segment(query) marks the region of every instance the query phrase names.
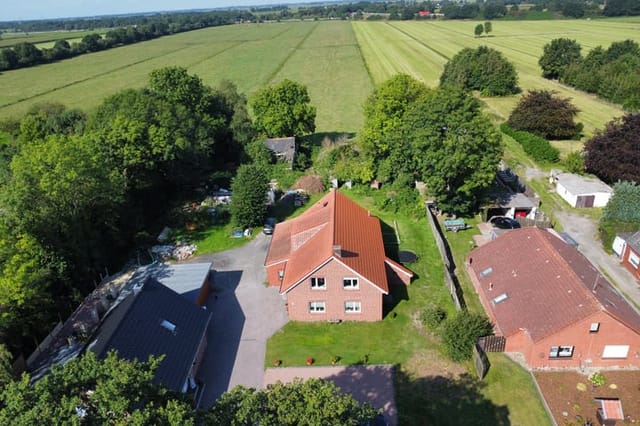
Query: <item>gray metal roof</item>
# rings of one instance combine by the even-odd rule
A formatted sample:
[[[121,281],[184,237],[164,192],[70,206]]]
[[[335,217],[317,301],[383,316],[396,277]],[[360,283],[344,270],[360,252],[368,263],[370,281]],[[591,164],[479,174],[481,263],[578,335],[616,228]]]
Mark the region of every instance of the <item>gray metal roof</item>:
[[[529,209],[531,209],[536,206],[527,196],[521,193],[495,193],[490,195],[492,202],[496,205],[502,208]]]
[[[632,234],[626,237],[625,239],[627,243],[635,252],[640,253],[640,231],[637,232]]]
[[[194,301],[203,283],[208,277],[212,267],[212,263],[183,263],[179,264],[157,263],[138,268],[131,280],[134,285],[144,283],[148,277],[152,277],[161,283],[174,291],[190,300]]]
[[[572,194],[575,195],[591,194],[599,192],[608,193],[613,193],[613,189],[600,180],[596,178],[585,177],[569,173],[561,173],[556,176],[557,182],[561,184],[565,188]]]
[[[295,154],[295,137],[287,137],[285,138],[274,138],[266,139],[264,143],[267,148],[273,152],[275,156],[280,156],[288,162],[292,162],[294,158]]]
[[[181,391],[188,376],[201,342],[206,332],[210,320],[211,314],[149,276],[140,290],[132,292],[116,307],[108,315],[87,348],[101,357],[105,357],[110,350],[115,349],[122,358],[146,361],[150,355],[158,356],[166,355],[155,374],[154,381],[176,391]]]

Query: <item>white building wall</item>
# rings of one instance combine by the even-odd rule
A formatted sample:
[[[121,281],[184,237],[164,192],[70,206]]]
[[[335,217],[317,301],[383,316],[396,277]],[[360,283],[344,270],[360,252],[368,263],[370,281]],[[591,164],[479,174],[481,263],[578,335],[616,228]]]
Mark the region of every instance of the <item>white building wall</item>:
[[[556,187],[556,192],[566,201],[573,207],[575,207],[577,202],[577,195],[575,195],[571,193],[559,182],[557,182]]]

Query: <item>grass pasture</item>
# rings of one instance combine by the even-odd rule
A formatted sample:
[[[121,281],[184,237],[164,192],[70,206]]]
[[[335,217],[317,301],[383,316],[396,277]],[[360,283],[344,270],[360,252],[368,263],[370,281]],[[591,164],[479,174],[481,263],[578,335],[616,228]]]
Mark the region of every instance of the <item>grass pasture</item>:
[[[23,42],[31,43],[40,48],[47,47],[52,47],[55,41],[65,39],[70,43],[74,41],[80,41],[84,36],[95,33],[103,34],[107,30],[91,30],[89,31],[58,31],[46,32],[24,33],[14,33],[10,32],[2,34],[2,38],[0,40],[0,48],[10,47]]]
[[[599,45],[607,47],[613,42],[628,39],[640,40],[638,30],[639,18],[621,20],[494,21],[491,36],[475,38],[473,31],[477,21],[374,22],[357,22],[353,23],[364,57],[376,85],[397,73],[406,73],[432,86],[436,86],[445,63],[464,47],[475,48],[484,44],[499,51],[515,64],[519,77],[519,83],[524,92],[529,89],[545,89],[557,91],[561,96],[571,98],[580,111],[578,121],[584,123],[587,136],[613,118],[623,114],[622,109],[593,96],[541,77],[538,62],[545,44],[556,38],[564,37],[577,40],[583,47],[582,54]],[[517,102],[519,95],[501,98],[484,98],[489,112],[505,120]]]
[[[619,107],[541,77],[537,62],[545,44],[557,37],[574,38],[583,46],[583,55],[594,47],[630,38],[640,42],[639,18],[620,19],[531,21],[494,21],[492,36],[476,38],[472,35],[476,21],[428,21],[362,22],[330,21],[232,25],[188,32],[78,57],[64,61],[0,74],[0,117],[19,116],[35,103],[56,101],[87,110],[94,108],[107,96],[123,89],[145,85],[150,70],[165,66],[182,66],[201,77],[207,85],[216,85],[222,78],[235,81],[240,91],[250,96],[259,88],[289,78],[307,84],[313,102],[318,108],[317,128],[318,132],[356,132],[362,127],[362,104],[375,85],[397,73],[407,73],[432,86],[436,86],[445,63],[464,47],[475,47],[484,44],[501,51],[517,68],[522,89],[549,89],[571,98],[580,110],[578,120],[584,123],[586,137],[623,112]],[[506,118],[518,99],[518,95],[504,98],[484,98],[488,111],[498,119]],[[80,37],[82,32],[34,34],[30,41],[49,42],[55,38]],[[7,37],[0,42],[14,43],[17,38]]]

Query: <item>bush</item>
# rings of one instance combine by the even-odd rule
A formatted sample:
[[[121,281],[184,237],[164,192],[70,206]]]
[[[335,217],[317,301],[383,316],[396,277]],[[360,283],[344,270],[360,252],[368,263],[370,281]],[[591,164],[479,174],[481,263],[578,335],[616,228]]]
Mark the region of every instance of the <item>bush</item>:
[[[568,154],[563,163],[565,167],[570,173],[579,174],[584,173],[584,161],[583,156],[581,151],[575,151]]]
[[[515,130],[510,127],[507,123],[503,123],[500,127],[503,133],[511,137],[523,147],[524,151],[536,161],[555,163],[559,161],[559,150],[552,146],[547,140],[528,132]]]
[[[461,311],[453,318],[445,321],[443,332],[443,341],[446,352],[450,359],[457,362],[467,360],[471,358],[474,346],[480,337],[494,334],[492,325],[487,318],[481,315],[469,313],[468,311]]]
[[[423,325],[428,328],[433,330],[438,328],[442,322],[446,319],[447,313],[441,308],[433,304],[428,304],[423,310],[421,314],[420,319]]]
[[[524,95],[509,116],[508,124],[511,128],[529,132],[548,139],[568,139],[576,137],[583,128],[582,124],[573,122],[579,110],[571,103],[570,99],[557,97],[554,92],[545,90],[538,91],[534,90]]]

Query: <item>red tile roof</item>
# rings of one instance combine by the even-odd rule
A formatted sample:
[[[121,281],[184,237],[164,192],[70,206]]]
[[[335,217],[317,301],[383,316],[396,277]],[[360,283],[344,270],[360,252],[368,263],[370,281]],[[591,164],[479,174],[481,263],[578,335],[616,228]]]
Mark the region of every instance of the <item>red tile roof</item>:
[[[354,271],[386,294],[389,290],[385,267],[386,258],[379,220],[346,196],[333,189],[300,216],[276,225],[265,263],[266,267],[287,261],[280,289],[281,294],[289,291],[315,270],[330,260],[335,259]],[[336,257],[334,250],[336,246],[340,247],[341,255]],[[409,271],[398,265],[408,273],[413,274]]]
[[[640,316],[581,253],[548,231],[536,228],[525,228],[506,232],[495,240],[471,252],[467,259],[480,284],[479,290],[490,302],[499,330],[507,337],[525,328],[533,340],[538,341],[562,329],[599,311],[604,311],[640,334]]]

